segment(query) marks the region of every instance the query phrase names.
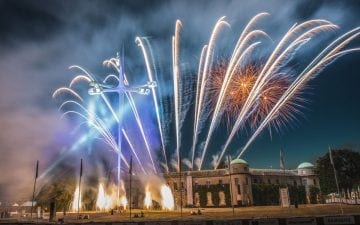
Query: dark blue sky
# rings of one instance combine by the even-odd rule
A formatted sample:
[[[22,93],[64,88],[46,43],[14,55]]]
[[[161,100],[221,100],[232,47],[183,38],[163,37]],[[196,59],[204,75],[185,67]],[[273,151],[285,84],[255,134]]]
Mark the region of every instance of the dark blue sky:
[[[36,159],[45,157],[51,159],[69,146],[74,139],[69,132],[75,126],[65,121],[60,121],[56,103],[50,96],[57,87],[67,85],[75,73],[67,69],[69,65],[79,64],[96,73],[104,72],[101,61],[112,56],[123,47],[126,55],[126,68],[131,77],[132,82],[137,83],[144,81],[144,64],[139,49],[134,42],[136,36],[148,36],[154,48],[155,58],[160,76],[164,79],[166,84],[171,84],[171,54],[170,47],[176,19],[181,19],[184,24],[181,39],[181,62],[192,77],[195,73],[201,49],[208,40],[213,26],[218,18],[225,15],[232,26],[230,31],[224,32],[221,45],[228,43],[232,46],[238,35],[250,18],[260,12],[269,12],[271,16],[260,25],[273,39],[276,44],[283,35],[294,23],[316,18],[327,19],[340,26],[339,31],[323,34],[311,44],[304,47],[294,63],[300,65],[309,60],[327,43],[344,32],[359,25],[360,18],[358,13],[360,9],[358,1],[240,1],[151,1],[50,1],[36,0],[8,1],[0,0],[0,127],[2,131],[0,135],[0,171],[13,175],[1,181],[0,188],[15,181],[13,176],[27,174]],[[292,123],[280,133],[273,133],[272,139],[265,130],[243,156],[254,167],[279,167],[279,149],[284,149],[287,165],[292,168],[304,161],[314,162],[318,156],[325,153],[329,145],[334,148],[348,146],[359,151],[360,139],[360,92],[358,86],[360,82],[359,70],[360,52],[342,57],[330,65],[315,79],[310,82],[310,87],[304,96],[311,101],[306,106],[303,117],[299,116],[299,121]],[[184,123],[182,152],[185,158],[188,154],[193,123],[189,120]],[[156,134],[156,126],[149,122],[148,129],[152,137],[154,146],[160,144]],[[211,153],[207,156],[210,161],[215,148],[222,145],[223,135],[215,136]],[[168,144],[169,157],[174,149],[174,138],[171,137]],[[233,145],[234,149],[238,148],[242,139],[238,138]],[[360,42],[358,38],[351,46],[359,46]],[[268,44],[265,48],[272,49],[275,45]],[[226,130],[219,130],[223,134]],[[150,116],[144,113],[151,120]]]

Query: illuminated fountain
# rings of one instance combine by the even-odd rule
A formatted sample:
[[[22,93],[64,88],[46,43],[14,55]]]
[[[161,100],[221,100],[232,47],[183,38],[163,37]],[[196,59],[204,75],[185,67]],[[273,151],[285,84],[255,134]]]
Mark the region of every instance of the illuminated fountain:
[[[121,196],[120,197],[120,201],[119,199],[120,203],[120,206],[124,208],[122,209],[126,209],[128,204],[128,201],[125,195]]]
[[[116,194],[114,193],[108,195],[105,190],[102,183],[100,183],[99,186],[98,190],[98,194],[97,198],[96,205],[97,210],[103,211],[107,211],[115,207],[116,205]]]
[[[144,202],[144,206],[146,209],[150,209],[152,206],[152,199],[151,192],[149,190],[149,186],[147,185],[145,189],[145,195]]]
[[[160,191],[162,202],[161,200],[162,209],[165,210],[174,210],[174,198],[171,190],[169,186],[164,184],[160,187]]]
[[[72,212],[77,212],[77,211],[82,209],[82,193],[83,192],[79,191],[79,187],[76,187],[74,194],[74,196],[71,208]]]

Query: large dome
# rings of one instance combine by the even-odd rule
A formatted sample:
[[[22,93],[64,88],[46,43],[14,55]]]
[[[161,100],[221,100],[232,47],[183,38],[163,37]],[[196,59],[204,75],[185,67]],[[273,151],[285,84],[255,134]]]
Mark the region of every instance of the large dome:
[[[241,159],[236,159],[232,160],[230,164],[243,164],[248,165],[248,164],[245,160]]]
[[[302,163],[296,168],[301,169],[312,168],[315,166],[311,163],[307,162],[304,162]]]

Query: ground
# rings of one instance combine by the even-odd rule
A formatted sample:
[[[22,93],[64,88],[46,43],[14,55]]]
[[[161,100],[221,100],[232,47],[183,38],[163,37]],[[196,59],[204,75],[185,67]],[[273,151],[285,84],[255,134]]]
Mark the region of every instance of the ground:
[[[132,210],[132,221],[141,222],[154,220],[158,221],[181,220],[210,220],[214,219],[218,220],[229,219],[240,219],[263,218],[278,218],[315,216],[334,215],[341,215],[341,210],[340,205],[336,204],[332,205],[323,205],[320,204],[316,205],[300,205],[298,209],[293,206],[289,208],[282,208],[278,206],[261,206],[251,207],[235,208],[233,213],[232,208],[200,208],[201,215],[191,215],[191,211],[197,211],[197,208],[188,209],[190,208],[183,209],[182,216],[180,210],[170,211],[149,210]],[[106,212],[99,213],[93,212],[81,212],[82,215],[89,215],[90,218],[86,220],[76,220],[77,213],[68,213],[65,217],[65,222],[88,222],[92,221],[97,222],[124,221],[129,221],[130,217],[129,210],[125,213],[117,213],[113,215]],[[360,215],[360,205],[341,205],[345,214],[356,215]],[[29,220],[29,218],[14,218],[10,219],[0,219],[0,222],[12,222]],[[134,218],[134,214],[140,214],[141,211],[145,214],[143,218]],[[64,218],[63,213],[58,213],[56,218]]]

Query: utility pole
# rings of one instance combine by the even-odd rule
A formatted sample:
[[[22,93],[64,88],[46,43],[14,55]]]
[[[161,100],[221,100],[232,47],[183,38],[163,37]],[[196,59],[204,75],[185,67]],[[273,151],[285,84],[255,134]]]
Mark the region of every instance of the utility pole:
[[[33,207],[34,199],[35,197],[36,183],[38,176],[39,160],[37,160],[36,164],[36,168],[34,181],[33,192],[32,200],[31,209],[31,217],[32,219]]]
[[[129,173],[129,209],[130,213],[129,216],[131,222],[132,217],[131,214],[132,216],[131,212],[132,208],[132,190],[131,192],[132,186],[132,154],[130,157]]]
[[[81,157],[80,166],[80,173],[79,184],[78,188],[79,186],[78,195],[78,218],[79,216],[80,210],[80,206],[81,190],[81,182],[83,170],[83,160]]]
[[[332,165],[334,173],[335,180],[338,193],[338,195],[340,199],[340,203],[339,205],[341,210],[341,214],[343,214],[342,201],[340,194],[339,183],[338,185],[337,171],[336,171],[332,155],[332,151],[329,145],[329,154],[330,162]]]
[[[181,172],[182,174],[181,165],[181,158],[179,154],[180,159],[179,160],[179,173],[180,185],[179,183],[180,189],[180,207],[181,219],[183,215],[183,202],[182,195],[183,189],[182,180],[182,176]]]

